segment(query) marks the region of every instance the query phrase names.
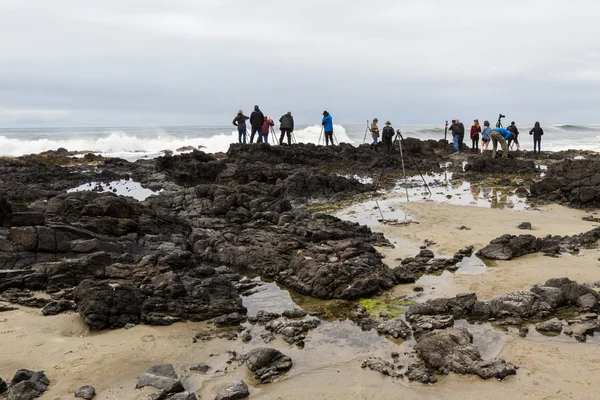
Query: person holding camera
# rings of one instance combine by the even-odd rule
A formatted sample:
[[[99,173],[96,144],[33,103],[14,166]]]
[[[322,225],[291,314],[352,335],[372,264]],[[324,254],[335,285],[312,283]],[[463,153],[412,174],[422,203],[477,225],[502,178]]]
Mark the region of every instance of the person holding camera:
[[[323,116],[322,123],[325,136],[326,145],[329,145],[330,142],[332,146],[334,145],[333,136],[333,122],[332,117],[327,111],[323,111]]]
[[[516,126],[514,121],[512,121],[510,125],[507,128],[512,134],[510,139],[508,141],[508,147],[511,148],[513,140],[517,147],[517,150],[520,150],[520,147],[518,139],[519,132],[517,127]]]

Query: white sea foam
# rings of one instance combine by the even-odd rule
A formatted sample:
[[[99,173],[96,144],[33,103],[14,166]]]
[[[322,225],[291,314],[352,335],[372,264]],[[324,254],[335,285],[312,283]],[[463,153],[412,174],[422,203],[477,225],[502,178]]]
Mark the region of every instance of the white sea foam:
[[[50,150],[55,150],[61,147],[71,151],[87,151],[112,157],[118,157],[130,160],[158,156],[166,149],[176,154],[179,153],[178,149],[189,147],[199,148],[207,153],[226,152],[231,144],[238,142],[238,131],[232,131],[228,133],[217,134],[210,137],[179,137],[164,135],[160,135],[153,137],[139,137],[120,131],[115,131],[104,137],[73,138],[63,139],[51,139],[45,138],[34,140],[11,138],[0,136],[0,156],[19,156],[27,154],[34,154]],[[306,143],[311,142],[317,144],[320,136],[322,145],[324,141],[320,126],[315,125],[294,132],[295,138],[298,142]],[[337,142],[354,143],[348,136],[344,127],[335,124],[334,130]],[[274,132],[278,141],[279,132]],[[270,134],[269,142],[273,142]],[[251,139],[248,134],[247,140]]]

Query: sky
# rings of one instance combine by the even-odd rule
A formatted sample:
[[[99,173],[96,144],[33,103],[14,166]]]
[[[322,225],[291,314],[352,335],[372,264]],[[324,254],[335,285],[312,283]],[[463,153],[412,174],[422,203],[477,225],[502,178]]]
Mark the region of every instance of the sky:
[[[0,127],[229,125],[238,108],[249,114],[257,103],[266,114],[278,116],[290,110],[298,123],[319,123],[323,110],[329,110],[336,123],[362,123],[376,116],[409,124],[436,123],[455,118],[496,120],[499,112],[511,120],[539,120],[548,123],[600,123],[600,2],[591,0],[453,0],[253,0],[0,0]]]

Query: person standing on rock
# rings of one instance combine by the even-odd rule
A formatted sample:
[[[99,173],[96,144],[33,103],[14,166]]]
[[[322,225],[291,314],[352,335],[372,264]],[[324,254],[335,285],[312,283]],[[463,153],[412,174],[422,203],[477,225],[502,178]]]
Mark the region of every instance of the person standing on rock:
[[[492,132],[491,136],[493,144],[492,159],[495,159],[496,155],[498,142],[500,142],[502,150],[502,158],[507,160],[508,156],[507,141],[512,134],[509,130],[502,128],[497,127],[492,129]]]
[[[386,122],[382,132],[382,138],[386,148],[386,154],[390,154],[392,150],[393,146],[393,140],[395,133],[390,121],[386,121]]]
[[[287,135],[287,142],[291,147],[291,134],[294,129],[294,120],[292,115],[289,111],[279,118],[281,135],[280,134],[279,144],[282,145],[283,143],[284,135]]]
[[[512,148],[511,147],[513,140],[517,147],[517,150],[520,150],[520,147],[518,139],[519,132],[517,127],[516,126],[514,121],[512,121],[510,125],[507,128],[512,134],[510,139],[508,141],[508,148]]]
[[[464,125],[458,120],[460,119],[456,119],[457,130],[458,136],[458,152],[462,151],[465,131]]]
[[[233,125],[237,127],[238,131],[238,137],[239,143],[246,143],[247,129],[246,125],[246,121],[250,118],[244,115],[242,110],[238,110],[236,117],[233,120]]]
[[[255,134],[258,133],[257,143],[263,143],[262,132],[262,128],[265,119],[264,115],[260,110],[258,105],[255,105],[254,110],[251,114],[250,118],[251,130],[250,144],[252,144],[254,139]]]
[[[268,137],[270,130],[271,127],[274,126],[274,121],[270,118],[271,117],[265,116],[263,124],[261,129],[263,138],[265,143],[268,143]]]
[[[470,131],[470,137],[472,141],[472,151],[476,153],[479,153],[479,133],[481,133],[481,128],[478,119],[475,119]]]
[[[534,126],[535,127],[530,130],[529,135],[533,135],[534,145],[534,155],[536,152],[536,146],[537,148],[537,154],[539,155],[541,151],[541,137],[542,137],[544,133],[542,128],[540,127],[540,123],[536,122]]]
[[[371,150],[372,149],[377,145],[380,134],[378,126],[377,127],[378,119],[374,118],[369,129],[371,133],[373,140],[372,144],[370,146]]]
[[[489,143],[491,139],[491,133],[490,122],[486,120],[484,122],[484,128],[482,132],[482,139],[481,151],[488,150]]]
[[[457,125],[457,120],[452,120],[452,123],[449,129],[452,135],[453,139],[453,148],[454,152],[459,152],[459,148],[458,146],[459,142],[459,138],[458,131],[459,129]]]
[[[334,145],[333,136],[333,122],[332,117],[327,111],[323,111],[323,116],[322,123],[325,136],[326,145],[330,145],[328,144]]]

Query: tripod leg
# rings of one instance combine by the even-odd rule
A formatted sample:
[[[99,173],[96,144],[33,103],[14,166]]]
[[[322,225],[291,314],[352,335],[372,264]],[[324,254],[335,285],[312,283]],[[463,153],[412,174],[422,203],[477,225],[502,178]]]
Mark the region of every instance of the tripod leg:
[[[411,160],[415,166],[416,169],[424,183],[424,184],[428,191],[431,197],[432,193],[427,183],[418,167],[418,166],[412,155],[407,145],[406,148],[408,154],[411,159]],[[403,142],[403,138],[401,134],[400,133],[400,137],[402,144]]]

